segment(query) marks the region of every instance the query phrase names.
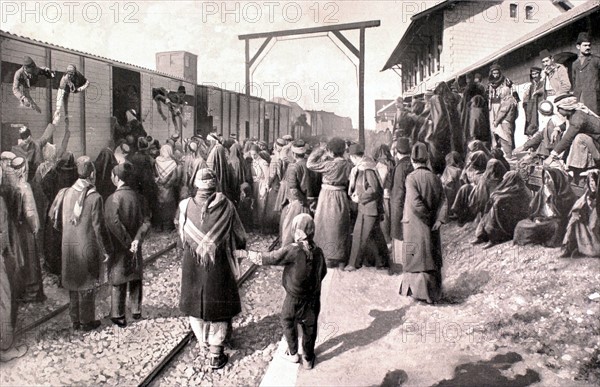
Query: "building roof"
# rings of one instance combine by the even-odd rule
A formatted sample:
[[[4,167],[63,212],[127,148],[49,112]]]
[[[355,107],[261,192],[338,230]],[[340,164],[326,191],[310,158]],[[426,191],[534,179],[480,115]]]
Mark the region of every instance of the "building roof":
[[[0,30],[0,37],[3,37],[13,39],[40,46],[48,47],[58,51],[62,51],[93,59],[99,60],[123,67],[128,67],[131,69],[144,70],[142,71],[150,72],[174,79],[185,82],[190,83],[189,81],[176,76],[140,66],[116,60],[77,50],[71,49],[61,46],[14,34],[7,31]]]
[[[492,63],[502,57],[537,40],[542,37],[558,30],[580,19],[600,10],[600,0],[591,0],[581,5],[571,9],[560,15],[536,29],[526,34],[517,40],[510,43],[493,53],[485,57],[472,65],[467,67],[452,75],[447,77],[447,81],[481,68]]]
[[[416,14],[411,17],[411,22],[401,39],[384,66],[380,71],[384,71],[390,69],[400,63],[401,63],[404,56],[412,41],[417,35],[419,30],[427,20],[427,17],[440,11],[461,0],[443,0],[437,4],[421,12]]]

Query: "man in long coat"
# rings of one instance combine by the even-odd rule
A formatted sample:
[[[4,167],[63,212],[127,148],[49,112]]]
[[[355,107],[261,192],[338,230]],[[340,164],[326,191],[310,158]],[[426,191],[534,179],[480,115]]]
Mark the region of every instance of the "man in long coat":
[[[102,198],[94,187],[95,177],[95,167],[89,156],[81,156],[76,160],[78,179],[71,187],[63,189],[59,192],[50,210],[50,214],[56,226],[62,226],[62,286],[69,291],[70,299],[70,314],[73,324],[73,328],[87,331],[95,329],[101,325],[100,321],[95,319],[95,286],[99,284],[101,263],[109,260],[110,246],[110,240],[104,223]]]
[[[572,72],[574,88],[574,94],[578,99],[582,103],[595,113],[599,115],[598,104],[600,85],[599,79],[600,63],[600,57],[592,54],[591,47],[591,40],[588,33],[583,32],[579,34],[576,47],[579,52],[579,56],[572,66]]]
[[[142,258],[141,247],[147,232],[150,227],[150,214],[144,203],[143,197],[132,189],[129,184],[132,174],[132,168],[130,164],[124,163],[114,167],[112,171],[112,181],[116,187],[115,192],[106,199],[104,217],[112,242],[114,255],[109,262],[109,281],[112,285],[111,302],[111,321],[121,327],[126,327],[125,306],[128,287],[133,319],[141,319],[142,289]]]
[[[425,144],[418,143],[413,146],[411,157],[415,170],[406,178],[406,198],[403,217],[403,235],[404,239],[403,258],[403,274],[399,294],[434,304],[441,298],[441,283],[442,253],[440,231],[441,224],[447,222],[447,205],[442,183],[439,177],[427,168],[428,152]]]
[[[246,234],[233,203],[222,193],[217,191],[217,177],[211,168],[201,168],[196,174],[194,182],[197,191],[195,197],[182,200],[179,205],[179,213],[176,220],[184,252],[182,267],[180,310],[190,316],[190,324],[198,340],[209,347],[209,359],[211,368],[218,369],[224,367],[229,357],[224,353],[224,343],[231,331],[231,319],[241,312],[241,304],[236,280],[240,275],[238,262],[234,255],[234,250],[245,249],[246,243]]]
[[[399,138],[396,142],[396,165],[393,171],[391,183],[392,185],[390,196],[391,222],[390,234],[392,238],[393,254],[395,261],[399,261],[401,254],[401,250],[403,238],[403,228],[402,221],[403,217],[406,193],[406,178],[414,169],[411,162],[410,155],[411,150],[408,138]]]

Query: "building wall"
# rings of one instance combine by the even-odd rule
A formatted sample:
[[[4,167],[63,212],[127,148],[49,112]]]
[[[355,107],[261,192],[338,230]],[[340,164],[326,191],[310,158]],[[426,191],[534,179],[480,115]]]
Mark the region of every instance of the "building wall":
[[[452,74],[474,63],[527,33],[539,27],[563,12],[550,1],[505,1],[490,1],[479,2],[459,2],[454,6],[444,10],[444,21],[443,50],[440,58],[444,74]],[[535,12],[532,20],[525,20],[525,6],[533,6]],[[510,18],[510,4],[517,4],[517,18]]]

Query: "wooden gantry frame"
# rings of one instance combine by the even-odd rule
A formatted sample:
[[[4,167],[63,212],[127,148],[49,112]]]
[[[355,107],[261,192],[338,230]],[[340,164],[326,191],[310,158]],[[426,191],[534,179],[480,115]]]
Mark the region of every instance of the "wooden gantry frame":
[[[288,36],[307,35],[322,33],[333,33],[345,47],[359,59],[359,127],[359,143],[365,146],[364,108],[364,81],[365,65],[364,61],[365,57],[365,28],[380,27],[380,20],[372,20],[370,21],[332,25],[327,26],[266,32],[242,35],[238,36],[239,40],[245,40],[245,77],[246,95],[250,96],[251,78],[251,69],[273,38]],[[340,31],[353,30],[359,29],[359,48],[356,48]],[[250,40],[255,39],[264,39],[261,45],[254,55],[251,58],[250,51]]]

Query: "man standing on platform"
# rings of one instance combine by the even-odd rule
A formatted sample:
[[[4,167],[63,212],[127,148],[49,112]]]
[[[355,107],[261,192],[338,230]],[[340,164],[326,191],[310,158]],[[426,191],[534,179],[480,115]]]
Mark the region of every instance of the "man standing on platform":
[[[101,264],[109,260],[110,240],[104,222],[103,200],[94,187],[96,173],[94,165],[89,156],[81,156],[76,161],[78,180],[69,188],[63,189],[58,193],[50,211],[54,224],[62,228],[62,286],[69,291],[70,299],[70,314],[74,329],[89,331],[97,328],[101,325],[100,321],[95,319],[95,287],[99,284]]]
[[[598,114],[598,103],[600,88],[599,79],[600,61],[600,57],[593,55],[591,49],[592,45],[589,33],[581,32],[578,37],[576,46],[579,53],[579,58],[572,64],[572,71],[574,87],[574,95],[582,103],[595,113]]]
[[[111,321],[120,327],[126,326],[125,307],[128,287],[133,319],[141,319],[142,289],[142,258],[141,247],[146,234],[150,227],[150,215],[144,203],[144,198],[129,186],[129,182],[132,176],[132,165],[125,163],[114,167],[112,171],[112,181],[117,190],[106,200],[104,216],[107,227],[109,231],[114,249],[113,259],[109,263],[109,281],[112,285],[111,304]]]

